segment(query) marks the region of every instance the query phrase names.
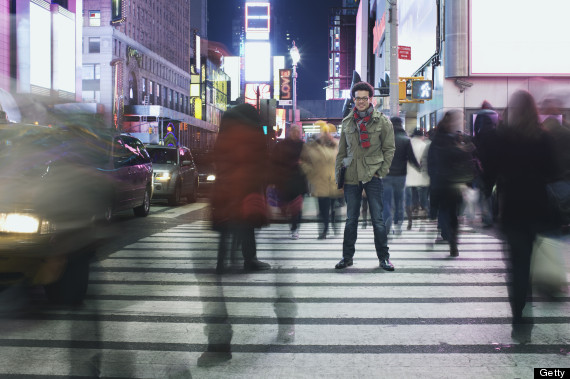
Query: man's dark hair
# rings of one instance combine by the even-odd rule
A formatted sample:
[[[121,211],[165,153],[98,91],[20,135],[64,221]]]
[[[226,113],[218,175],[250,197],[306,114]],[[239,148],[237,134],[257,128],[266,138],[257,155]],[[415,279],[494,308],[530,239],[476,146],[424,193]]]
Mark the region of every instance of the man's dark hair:
[[[369,83],[365,82],[359,82],[355,84],[354,85],[351,90],[351,94],[354,99],[355,95],[355,91],[368,91],[369,95],[369,97],[373,97],[374,95],[374,89]]]

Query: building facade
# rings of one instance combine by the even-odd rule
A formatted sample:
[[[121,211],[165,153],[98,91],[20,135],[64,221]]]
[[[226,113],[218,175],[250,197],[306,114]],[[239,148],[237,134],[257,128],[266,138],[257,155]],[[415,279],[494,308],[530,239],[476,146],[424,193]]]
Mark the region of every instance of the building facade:
[[[547,97],[569,98],[570,78],[570,66],[557,63],[568,61],[567,45],[570,38],[562,29],[564,24],[563,15],[570,11],[570,3],[562,0],[553,0],[552,9],[558,9],[555,13],[536,8],[530,0],[517,1],[516,12],[508,6],[507,2],[499,4],[490,0],[472,1],[411,0],[398,2],[398,45],[410,48],[411,56],[406,59],[398,59],[398,77],[421,77],[433,81],[433,95],[431,100],[401,105],[401,115],[405,115],[407,127],[429,129],[433,128],[448,109],[462,109],[466,117],[465,131],[472,132],[473,116],[480,108],[483,101],[487,100],[500,112],[506,107],[511,94],[519,90],[525,90],[531,93],[539,105]],[[359,75],[377,87],[385,87],[396,78],[390,77],[390,42],[391,2],[386,0],[369,0],[360,6],[369,10],[360,14],[360,22],[367,35],[373,38],[361,49],[357,49],[357,61],[365,63],[360,66]],[[380,109],[388,110],[390,98],[381,96],[377,100]],[[564,111],[568,117],[570,105],[567,101]]]
[[[218,126],[201,117],[197,118],[191,102],[190,91],[192,66],[196,61],[196,34],[192,29],[190,0],[166,0],[149,2],[141,0],[84,0],[83,67],[83,101],[103,104],[105,118],[109,124],[118,129],[130,132],[146,142],[160,142],[169,127],[177,133],[181,143],[191,147],[206,148],[213,143]]]
[[[47,123],[50,118],[49,111],[54,105],[81,100],[81,53],[80,55],[82,0],[57,1],[35,0],[8,1],[0,0],[0,104],[11,121]]]

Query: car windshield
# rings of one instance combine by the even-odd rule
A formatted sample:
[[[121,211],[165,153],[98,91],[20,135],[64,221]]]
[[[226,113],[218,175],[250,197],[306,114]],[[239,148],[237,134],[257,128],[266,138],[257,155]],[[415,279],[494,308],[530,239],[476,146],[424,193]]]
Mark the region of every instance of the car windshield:
[[[152,163],[157,164],[177,164],[177,149],[150,148],[146,148],[150,156]]]

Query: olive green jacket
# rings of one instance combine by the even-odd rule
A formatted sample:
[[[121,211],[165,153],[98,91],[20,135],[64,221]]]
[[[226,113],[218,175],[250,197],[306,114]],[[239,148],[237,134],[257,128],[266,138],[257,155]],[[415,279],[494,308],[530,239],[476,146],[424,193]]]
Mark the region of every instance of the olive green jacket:
[[[366,127],[369,135],[371,146],[367,148],[361,147],[359,131],[354,120],[353,111],[343,119],[340,139],[339,144],[339,151],[336,158],[335,173],[337,184],[341,166],[346,167],[345,178],[345,184],[356,184],[369,182],[376,175],[381,178],[387,175],[395,152],[395,143],[393,126],[389,119],[381,113],[374,109],[371,119]]]

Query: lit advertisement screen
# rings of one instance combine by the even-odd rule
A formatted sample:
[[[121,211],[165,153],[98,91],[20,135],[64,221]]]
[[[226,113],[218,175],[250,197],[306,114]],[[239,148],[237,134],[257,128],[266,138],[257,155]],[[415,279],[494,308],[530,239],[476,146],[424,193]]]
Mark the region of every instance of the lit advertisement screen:
[[[111,21],[114,22],[120,22],[123,20],[123,16],[122,7],[123,0],[112,0],[111,3],[111,12],[112,10]]]
[[[398,68],[400,76],[410,76],[434,55],[436,51],[436,36],[437,14],[436,2],[432,0],[398,0],[398,7],[399,14],[398,25],[398,45],[411,47],[411,60],[398,60],[399,67]]]
[[[230,94],[230,101],[235,101],[240,95],[240,57],[234,56],[230,56],[228,57],[223,57],[223,70],[230,78],[231,85]]]
[[[570,14],[570,0],[549,0],[543,4],[528,0],[518,0],[515,5],[509,1],[476,0],[470,2],[470,75],[500,76],[511,75],[528,76],[565,76],[570,75],[570,34],[568,30],[568,14]]]
[[[270,85],[266,84],[248,83],[245,86],[245,102],[257,107],[257,93],[259,88],[259,99],[271,99]]]
[[[245,5],[245,19],[246,39],[249,40],[253,39],[256,40],[265,40],[269,39],[270,25],[270,4],[266,2],[265,3],[259,2],[247,2]]]
[[[280,80],[281,82],[280,74],[280,70],[285,68],[285,57],[283,56],[274,56],[273,59],[273,74],[274,78],[273,82],[274,90],[274,98],[278,100],[279,100],[280,96]]]
[[[45,88],[51,88],[51,16],[50,11],[34,3],[30,2],[30,84]],[[75,73],[75,67],[72,72]]]
[[[269,42],[245,42],[245,80],[248,82],[267,82],[271,81],[271,47]]]
[[[54,15],[54,41],[56,41],[54,48],[54,74],[55,88],[69,92],[75,92],[75,21],[61,14],[58,13]]]

